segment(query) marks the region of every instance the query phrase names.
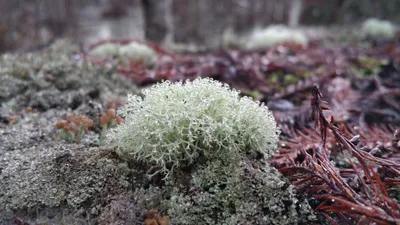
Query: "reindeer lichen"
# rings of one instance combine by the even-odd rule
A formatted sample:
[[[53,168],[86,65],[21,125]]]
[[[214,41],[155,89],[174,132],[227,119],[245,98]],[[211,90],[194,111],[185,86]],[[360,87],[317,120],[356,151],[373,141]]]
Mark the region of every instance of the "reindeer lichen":
[[[121,153],[129,159],[153,163],[161,167],[160,171],[168,174],[173,171],[190,166],[198,161],[209,160],[216,158],[222,158],[226,160],[237,157],[243,156],[247,153],[257,151],[268,156],[275,150],[279,131],[272,114],[267,107],[247,97],[239,98],[239,91],[230,89],[228,85],[224,85],[211,79],[198,79],[191,81],[172,83],[168,81],[156,85],[144,91],[145,98],[133,95],[129,95],[126,100],[126,105],[118,112],[125,118],[125,122],[110,132],[109,136],[111,141],[118,146]]]

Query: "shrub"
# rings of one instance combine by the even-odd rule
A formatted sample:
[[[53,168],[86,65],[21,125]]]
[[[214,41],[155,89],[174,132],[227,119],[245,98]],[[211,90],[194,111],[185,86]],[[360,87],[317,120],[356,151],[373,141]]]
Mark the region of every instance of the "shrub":
[[[361,33],[364,38],[379,39],[390,39],[394,38],[395,34],[395,28],[393,24],[391,22],[377,19],[375,18],[370,18],[363,23]]]
[[[110,131],[108,139],[119,147],[120,153],[133,160],[145,161],[147,163],[154,163],[160,166],[160,171],[168,174],[176,168],[185,168],[196,162],[205,162],[218,158],[226,160],[244,156],[246,153],[259,152],[267,156],[275,149],[279,131],[272,115],[266,106],[247,97],[240,98],[238,91],[211,79],[198,79],[191,81],[172,83],[168,81],[157,84],[143,91],[145,98],[133,95],[128,95],[125,106],[118,111],[125,119],[125,123]]]
[[[255,29],[249,37],[245,47],[252,50],[257,49],[270,47],[277,44],[288,43],[296,43],[305,46],[308,44],[308,40],[304,33],[300,31],[292,29],[282,25],[275,25],[262,29]]]

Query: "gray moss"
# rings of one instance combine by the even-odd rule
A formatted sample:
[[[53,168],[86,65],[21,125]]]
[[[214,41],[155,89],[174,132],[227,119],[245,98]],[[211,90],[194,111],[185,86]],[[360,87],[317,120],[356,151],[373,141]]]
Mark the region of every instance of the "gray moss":
[[[22,54],[7,54],[0,56],[0,116],[13,116],[16,124],[0,123],[0,224],[11,224],[16,215],[28,223],[37,224],[43,223],[52,224],[96,224],[104,206],[108,205],[114,198],[128,192],[133,185],[140,186],[139,182],[130,177],[132,170],[110,149],[97,147],[100,133],[100,128],[90,130],[80,144],[69,144],[58,138],[58,133],[55,127],[57,120],[64,119],[68,116],[82,114],[94,120],[96,124],[104,111],[106,101],[120,99],[128,93],[136,92],[135,86],[116,72],[112,65],[94,65],[82,60],[76,60],[75,47],[65,42],[59,42],[44,51]],[[26,107],[32,107],[37,113],[26,113]]]
[[[56,118],[57,112],[51,110],[45,113],[28,115],[15,125],[7,127],[1,131],[0,140],[2,144],[0,148],[0,179],[0,221],[6,219],[1,217],[11,211],[15,214],[21,214],[26,211],[25,218],[36,221],[52,210],[69,210],[75,212],[84,212],[91,218],[98,216],[102,206],[109,201],[112,196],[126,192],[130,187],[128,180],[129,171],[126,164],[122,162],[109,150],[96,147],[89,147],[84,145],[68,144],[55,140],[55,136],[50,133],[54,131],[51,118]],[[38,212],[32,217],[27,216],[29,212]],[[59,212],[57,219],[61,219]]]
[[[227,166],[220,162],[215,162],[193,174],[192,179],[188,188],[176,188],[171,192],[171,197],[163,202],[163,207],[171,218],[173,224],[283,224],[304,224],[312,222],[316,220],[309,205],[306,201],[298,199],[293,189],[285,179],[274,169],[260,161],[248,160],[243,160],[237,165],[231,165]]]
[[[162,189],[151,187],[146,189],[139,188],[133,192],[124,193],[118,196],[114,199],[108,205],[104,207],[99,219],[99,225],[126,225],[143,224],[147,214],[150,210],[155,209],[159,207],[162,200]]]
[[[4,101],[16,96],[21,93],[22,93],[28,88],[28,84],[26,81],[18,79],[8,75],[0,75],[0,101]]]
[[[75,109],[85,102],[95,99],[101,102],[104,102],[122,97],[129,93],[135,93],[138,91],[131,82],[116,72],[116,67],[113,63],[101,65],[96,65],[84,60],[77,60],[78,55],[74,53],[74,48],[61,41],[50,47],[46,51],[21,54],[7,54],[0,56],[0,102],[5,108],[17,111],[29,106],[40,110],[45,111],[51,108]],[[67,50],[62,50],[63,46]]]

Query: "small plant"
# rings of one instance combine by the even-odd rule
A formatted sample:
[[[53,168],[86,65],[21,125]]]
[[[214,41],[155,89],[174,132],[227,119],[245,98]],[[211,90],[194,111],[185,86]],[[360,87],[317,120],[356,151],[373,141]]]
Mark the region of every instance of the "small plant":
[[[107,112],[102,115],[100,119],[100,123],[102,127],[102,131],[100,137],[100,143],[103,143],[104,138],[106,135],[107,131],[111,128],[113,128],[121,124],[122,120],[122,118],[116,115],[116,113],[115,108],[111,108],[107,110]]]
[[[360,76],[365,77],[372,76],[378,74],[380,71],[381,73],[381,67],[388,64],[389,63],[385,60],[381,60],[369,57],[368,57],[363,56],[358,58],[358,65],[359,66],[350,68],[350,69],[354,71],[354,73]]]
[[[150,210],[146,217],[146,220],[144,222],[145,225],[168,225],[170,220],[168,216],[159,216],[158,214],[158,210],[154,209],[152,210]]]
[[[124,104],[125,103],[121,100],[117,99],[118,100],[108,100],[106,103],[106,107],[110,109],[110,108],[115,109],[122,107]]]
[[[251,152],[259,152],[268,157],[275,150],[279,132],[272,114],[265,105],[255,102],[249,97],[239,97],[240,92],[211,79],[198,79],[191,81],[172,83],[167,81],[155,85],[144,91],[145,99],[135,95],[128,95],[125,106],[118,112],[125,118],[125,122],[109,132],[110,141],[118,146],[122,154],[131,159],[156,164],[161,168],[156,172],[165,172],[168,176],[172,170],[184,168],[196,163],[220,158],[226,160],[241,157]]]
[[[115,109],[111,108],[107,110],[107,112],[102,115],[100,119],[100,122],[103,127],[103,129],[106,129],[115,127],[116,125],[120,125],[122,121],[122,118],[116,115],[116,113]]]
[[[93,126],[93,121],[85,116],[81,115],[76,115],[78,116],[69,116],[68,115],[67,120],[61,120],[57,121],[56,126],[57,130],[61,130],[60,137],[62,139],[70,142],[74,142],[78,143],[82,140],[83,136],[87,133],[89,128]]]
[[[367,20],[362,24],[361,33],[364,38],[377,39],[393,39],[395,35],[395,29],[394,25],[390,22],[389,21],[381,20],[374,18],[372,18]]]

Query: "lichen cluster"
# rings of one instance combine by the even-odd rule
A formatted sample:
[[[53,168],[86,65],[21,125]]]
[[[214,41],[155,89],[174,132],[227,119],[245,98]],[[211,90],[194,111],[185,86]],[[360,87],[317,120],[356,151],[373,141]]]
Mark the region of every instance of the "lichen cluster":
[[[115,43],[107,43],[101,44],[92,49],[90,52],[92,55],[100,57],[116,57],[122,61],[125,66],[129,66],[130,61],[138,62],[141,61],[146,65],[151,65],[155,63],[157,56],[156,52],[151,48],[146,45],[134,42],[128,44],[122,45]]]
[[[371,18],[367,20],[362,24],[361,33],[364,38],[377,39],[393,39],[395,35],[396,29],[395,31],[395,27],[391,22],[374,18]]]
[[[270,47],[277,44],[290,43],[295,43],[303,46],[307,46],[308,42],[308,38],[302,31],[289,28],[285,26],[281,25],[275,25],[262,29],[255,29],[246,41],[245,48],[253,50],[265,48]]]
[[[297,199],[292,188],[277,171],[269,166],[266,159],[276,148],[279,130],[269,109],[247,97],[239,98],[239,92],[211,79],[198,79],[191,81],[173,83],[169,82],[160,83],[144,91],[144,98],[132,95],[127,96],[126,105],[118,112],[125,118],[125,122],[113,130],[109,135],[109,141],[118,147],[120,154],[131,163],[140,162],[160,168],[159,172],[164,175],[165,184],[160,209],[170,217],[172,224],[297,224],[311,221],[315,219],[310,211],[308,203]]]
[[[60,50],[62,43],[57,42],[45,51],[40,52],[5,54],[0,56],[0,102],[4,110],[13,108],[17,111],[23,109],[23,107],[31,107],[40,111],[44,111],[54,108],[70,109],[74,110],[94,99],[104,102],[124,96],[129,92],[136,92],[135,86],[127,79],[115,72],[115,67],[110,68],[102,66],[94,65],[87,61],[77,61],[75,53],[72,47],[64,47],[69,50]]]
[[[134,160],[153,163],[161,167],[162,172],[168,173],[176,169],[181,169],[190,166],[198,161],[207,161],[216,158],[222,158],[226,160],[243,156],[247,153],[257,151],[269,156],[275,149],[279,131],[272,115],[266,106],[258,103],[247,97],[239,98],[239,92],[210,79],[197,79],[192,81],[172,83],[167,81],[156,85],[143,91],[145,98],[133,95],[129,95],[126,100],[126,104],[119,112],[125,119],[125,123],[110,132],[110,140],[116,144],[125,156]]]

